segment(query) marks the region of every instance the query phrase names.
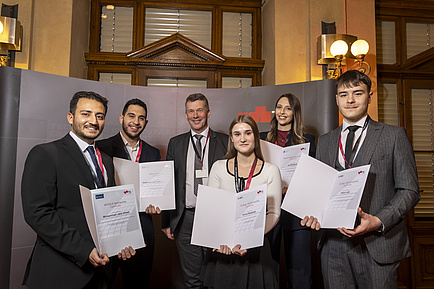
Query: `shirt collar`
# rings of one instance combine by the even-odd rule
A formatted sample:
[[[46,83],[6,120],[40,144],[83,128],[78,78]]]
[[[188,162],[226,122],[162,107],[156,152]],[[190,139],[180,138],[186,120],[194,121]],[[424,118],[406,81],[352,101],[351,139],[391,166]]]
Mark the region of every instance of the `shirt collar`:
[[[130,146],[131,148],[131,146],[128,141],[123,135],[121,131],[120,134],[120,135],[123,142],[125,146]],[[136,149],[140,144],[140,139],[138,140],[135,146]]]
[[[206,138],[208,136],[209,126],[207,126],[207,127],[204,131],[199,134],[203,136]],[[199,133],[197,133],[192,130],[191,131],[191,135],[194,136],[198,134]]]
[[[363,128],[364,125],[367,117],[369,116],[367,115],[363,117],[353,125],[357,125],[362,128]],[[343,120],[342,127],[342,132],[343,132],[350,126],[352,125],[348,124],[345,120]]]
[[[89,146],[94,146],[95,148],[95,143],[94,143],[91,145],[90,145],[86,142],[79,138],[74,132],[70,131],[69,133],[70,135],[74,140],[80,148],[82,152],[85,152]]]

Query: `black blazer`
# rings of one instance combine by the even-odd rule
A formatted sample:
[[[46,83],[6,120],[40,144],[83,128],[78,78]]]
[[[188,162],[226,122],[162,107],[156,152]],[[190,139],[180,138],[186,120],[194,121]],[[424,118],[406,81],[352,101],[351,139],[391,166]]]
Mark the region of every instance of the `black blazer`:
[[[119,133],[111,137],[103,140],[101,140],[96,142],[97,147],[111,157],[116,157],[124,159],[130,159],[129,155],[125,147],[122,139],[120,133]],[[155,241],[153,224],[151,216],[143,212],[139,213],[141,224],[142,230],[144,237],[146,245],[154,245]],[[142,149],[139,161],[140,163],[147,162],[158,161],[161,159],[160,152],[158,149],[150,145],[141,139],[142,145]]]
[[[171,138],[168,145],[167,155],[166,160],[174,160],[175,166],[175,187],[176,209],[169,211],[164,211],[162,214],[162,228],[171,228],[171,233],[174,232],[184,211],[185,203],[185,185],[186,173],[187,155],[190,138],[190,131],[188,132]],[[216,161],[223,158],[227,151],[228,135],[216,132],[210,129],[210,133],[208,157],[208,170],[210,171],[213,164]]]
[[[300,225],[300,218],[297,217],[286,211],[282,210],[281,212],[280,219],[280,223],[286,228],[284,229],[288,229],[292,231],[301,230],[309,230],[311,229]],[[311,134],[304,134],[303,136],[305,137],[310,144],[309,152],[309,156],[314,157],[315,157],[316,149],[315,142],[315,138],[316,137]],[[291,146],[292,134],[289,134],[285,147]],[[268,132],[264,132],[260,133],[260,138],[264,140],[266,139]]]
[[[37,234],[37,239],[28,265],[23,283],[32,288],[54,289],[59,288],[81,288],[89,282],[96,270],[101,270],[102,268],[95,269],[88,260],[89,255],[95,246],[90,235],[83,209],[79,189],[79,184],[91,189],[95,188],[93,176],[89,167],[76,142],[68,134],[61,139],[50,143],[35,146],[29,153],[26,160],[23,173],[21,186],[23,213],[26,221]],[[108,175],[107,186],[114,186],[114,172],[112,159],[102,152],[103,163]]]

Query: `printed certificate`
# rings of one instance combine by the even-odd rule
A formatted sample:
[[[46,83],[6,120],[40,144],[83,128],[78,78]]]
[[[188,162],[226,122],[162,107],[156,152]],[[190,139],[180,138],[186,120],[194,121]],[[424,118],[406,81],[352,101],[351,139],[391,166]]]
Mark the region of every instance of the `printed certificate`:
[[[120,185],[133,184],[137,192],[140,192],[136,195],[139,206],[139,211],[144,212],[147,207],[151,204],[163,210],[170,210],[175,209],[175,194],[174,171],[174,161],[163,161],[139,163],[119,158],[113,158],[113,164],[114,162],[116,183]]]
[[[106,253],[109,257],[115,255],[126,247],[131,246],[135,249],[141,248],[145,246],[138,213],[134,189],[132,185],[119,186],[90,190],[86,187],[80,186],[80,191],[84,210],[87,222],[91,235],[99,253]]]
[[[267,186],[264,185],[238,193],[231,192],[206,186],[199,185],[192,234],[191,244],[212,248],[218,248],[222,245],[226,245],[231,248],[235,247],[239,243],[242,249],[247,249],[262,246],[264,237],[266,206]]]
[[[290,183],[301,155],[304,154],[308,155],[310,146],[310,143],[306,143],[287,147],[281,147],[272,143],[266,141],[260,140],[261,149],[265,161],[271,163],[275,164],[280,169],[283,187],[288,187]]]
[[[333,228],[344,227],[348,229],[353,229],[359,205],[370,169],[370,165],[362,166],[344,170],[340,172],[329,166],[313,158],[303,154],[300,159],[282,204],[281,208],[295,215],[300,218],[307,216],[313,216],[317,218],[320,223],[322,228]]]

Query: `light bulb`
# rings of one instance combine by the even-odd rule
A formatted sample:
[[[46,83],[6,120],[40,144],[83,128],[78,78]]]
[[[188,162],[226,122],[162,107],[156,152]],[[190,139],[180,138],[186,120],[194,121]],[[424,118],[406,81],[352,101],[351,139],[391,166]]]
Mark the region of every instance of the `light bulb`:
[[[344,55],[347,53],[348,49],[348,45],[345,41],[341,40],[335,40],[337,41],[333,42],[330,48],[330,52],[333,56]]]
[[[3,31],[3,24],[0,20],[0,35]]]
[[[365,55],[368,53],[369,49],[369,45],[367,41],[360,39],[354,42],[351,47],[351,53],[355,56],[361,55]]]

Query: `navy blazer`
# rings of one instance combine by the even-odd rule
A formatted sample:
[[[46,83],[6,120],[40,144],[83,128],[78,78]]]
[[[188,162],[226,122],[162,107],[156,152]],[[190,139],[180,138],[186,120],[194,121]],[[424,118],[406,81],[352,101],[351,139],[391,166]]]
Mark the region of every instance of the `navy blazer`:
[[[29,153],[26,160],[23,173],[21,189],[24,218],[37,235],[37,239],[32,254],[28,263],[23,283],[30,288],[56,289],[61,288],[69,289],[82,288],[89,282],[95,271],[103,269],[103,267],[95,269],[87,259],[95,246],[88,228],[80,196],[79,184],[93,190],[95,186],[91,170],[77,144],[71,136],[68,134],[61,139],[53,142],[35,146]],[[101,153],[108,178],[107,186],[114,186],[114,170],[111,158],[105,154]]]
[[[124,159],[130,159],[130,157],[119,132],[119,133],[109,138],[102,140],[96,142],[97,147],[111,157],[116,157]],[[144,237],[146,245],[154,245],[155,241],[154,233],[154,229],[152,220],[152,216],[147,214],[144,212],[139,213],[141,224],[142,230]],[[158,149],[150,145],[141,139],[142,145],[142,149],[139,161],[140,163],[147,162],[159,161],[161,159],[160,152]]]

